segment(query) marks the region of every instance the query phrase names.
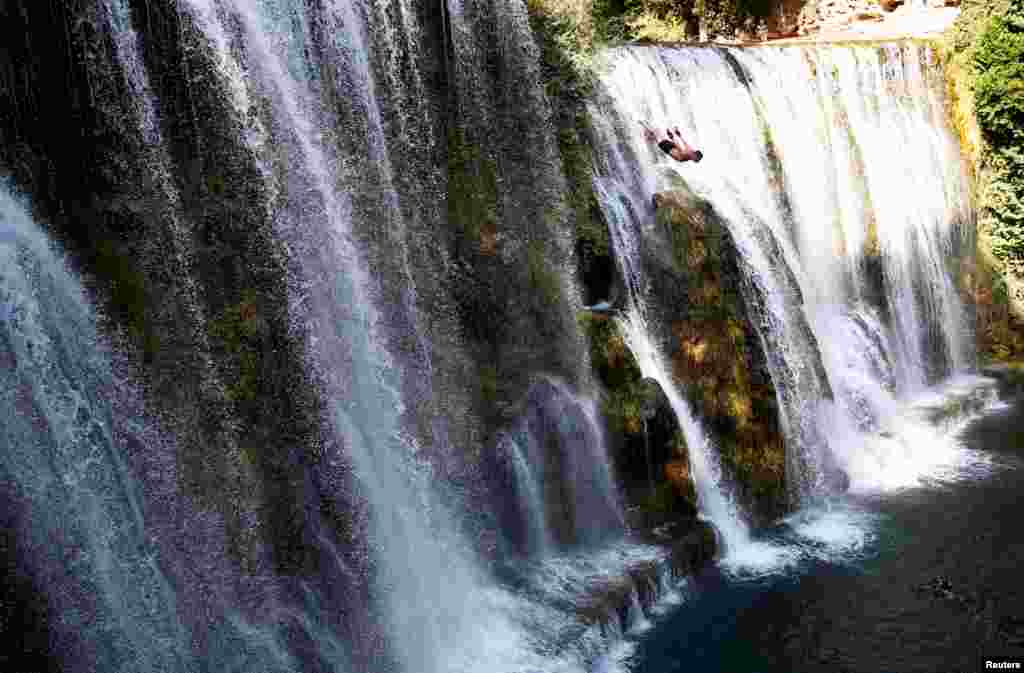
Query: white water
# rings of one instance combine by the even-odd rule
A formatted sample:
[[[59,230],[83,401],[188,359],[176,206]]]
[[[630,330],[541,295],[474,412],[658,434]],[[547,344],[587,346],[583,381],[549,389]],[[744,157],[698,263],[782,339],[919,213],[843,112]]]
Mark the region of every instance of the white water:
[[[303,16],[286,5],[278,7],[241,1],[233,3],[258,80],[259,94],[270,96],[299,164],[291,179],[307,183],[311,206],[280,227],[286,239],[296,236],[297,249],[309,235],[323,244],[303,260],[305,296],[296,317],[304,320],[313,356],[311,364],[325,382],[330,402],[330,424],[357,470],[360,486],[370,508],[372,543],[376,561],[375,592],[385,607],[385,616],[402,670],[436,673],[474,670],[478,660],[509,658],[493,630],[507,631],[507,641],[522,638],[511,625],[501,626],[503,613],[492,604],[482,575],[453,528],[454,518],[432,497],[430,466],[416,456],[420,449],[401,427],[400,371],[380,343],[380,317],[371,299],[374,289],[351,233],[352,206],[346,193],[338,189],[337,165],[322,142],[320,113],[301,59],[296,57],[309,35],[292,33],[291,16]],[[345,27],[356,58],[356,81],[368,88],[369,79],[360,25],[351,20]],[[372,96],[372,90],[355,92],[363,101]],[[527,650],[521,643],[512,642],[512,652]]]
[[[460,531],[459,494],[446,492],[427,455],[439,447],[423,447],[409,432],[404,422],[403,377],[411,364],[392,356],[385,344],[394,317],[380,312],[381,279],[372,275],[354,229],[356,213],[348,189],[358,189],[360,175],[332,150],[323,131],[326,117],[301,55],[310,38],[308,25],[292,20],[304,13],[293,3],[227,2],[224,7],[201,0],[190,1],[209,39],[240,111],[263,97],[272,102],[278,148],[271,147],[258,124],[250,147],[269,167],[268,151],[282,152],[290,159],[286,174],[267,172],[268,187],[284,183],[297,207],[270,206],[278,234],[300,258],[301,277],[294,278],[292,315],[306,333],[312,367],[329,397],[329,422],[340,451],[333,461],[353,460],[359,493],[368,506],[373,595],[378,605],[366,606],[383,616],[388,650],[397,657],[396,670],[421,673],[577,671],[604,646],[603,638],[580,640],[576,648],[557,653],[548,651],[550,639],[578,624],[571,611],[551,608],[495,584]],[[622,531],[621,515],[603,451],[604,442],[590,407],[559,386],[555,432],[565,444],[566,481],[575,503],[577,536],[586,540],[592,531]],[[340,17],[334,36],[353,99],[366,111],[373,136],[370,158],[383,177],[390,175],[369,65],[364,20],[345,2],[328,14]],[[541,491],[535,481],[539,458],[526,457],[515,447],[513,463],[524,492],[533,542],[542,553],[548,546]],[[229,44],[236,25],[245,56],[243,68]],[[405,304],[412,311],[414,288],[406,281]],[[394,199],[384,199],[396,219]],[[419,348],[418,357],[428,357],[427,348]],[[401,229],[388,232],[400,238]]]
[[[16,526],[19,556],[39,592],[37,598],[51,612],[51,634],[69,670],[140,671],[187,670],[195,665],[186,647],[190,635],[178,620],[175,595],[160,566],[156,547],[146,531],[142,500],[125,459],[126,447],[118,432],[140,424],[136,419],[119,418],[115,400],[124,396],[125,383],[114,378],[106,345],[98,337],[94,312],[77,278],[67,270],[62,256],[4,185],[0,185],[0,419],[0,492],[5,520]]]
[[[686,439],[690,469],[697,493],[699,510],[715,525],[723,540],[726,556],[733,550],[738,550],[749,544],[749,528],[745,522],[741,511],[723,479],[721,468],[717,461],[711,441],[701,426],[669,374],[661,354],[650,340],[650,331],[638,309],[632,308],[618,323],[625,340],[638,365],[643,376],[655,379],[667,396]]]
[[[291,312],[328,397],[328,419],[335,440],[323,462],[343,472],[353,462],[361,495],[368,507],[374,605],[353,608],[382,614],[388,650],[398,659],[377,669],[422,673],[535,673],[621,666],[628,644],[600,659],[609,639],[628,636],[629,623],[583,630],[572,607],[586,589],[638,562],[663,561],[659,550],[622,544],[565,556],[551,553],[536,459],[513,451],[541,557],[523,587],[511,590],[493,580],[460,529],[459,494],[447,494],[420,442],[410,436],[403,403],[410,370],[431,373],[429,348],[421,338],[411,364],[394,356],[384,334],[393,322],[379,302],[383,290],[353,231],[353,194],[364,167],[335,148],[305,51],[310,42],[308,2],[238,0],[186,0],[180,4],[207,41],[245,136],[239,140],[264,169],[266,201],[252,205],[269,213],[277,233],[303,270],[292,282]],[[173,449],[145,441],[134,447],[161,482],[144,507],[111,429],[112,402],[101,392],[115,387],[79,286],[20,208],[0,192],[0,298],[4,449],[0,465],[22,492],[31,525],[19,532],[60,610],[65,630],[75,632],[80,649],[59,653],[81,670],[298,671],[310,667],[347,672],[347,647],[328,618],[340,609],[312,580],[295,583],[304,606],[277,598],[285,579],[257,573],[245,579],[221,551],[224,524],[214,512],[192,512],[177,491]],[[892,227],[883,232],[889,298],[898,322],[890,334],[871,307],[842,305],[864,294],[854,258],[843,273],[806,255],[826,242],[811,225],[789,236],[768,188],[748,194],[746,181],[763,182],[748,151],[720,158],[709,141],[702,165],[673,166],[736,221],[753,218],[776,233],[808,303],[802,310],[760,249],[756,225],[742,241],[755,279],[772,299],[768,317],[786,356],[774,365],[798,397],[789,413],[819,418],[815,375],[800,368],[805,334],[786,332],[787,320],[802,312],[814,330],[852,348],[821,348],[839,403],[825,406],[855,440],[864,427],[885,440],[875,452],[864,452],[859,441],[830,446],[858,486],[897,488],[941,471],[958,456],[934,451],[931,434],[899,442],[880,434],[928,378],[931,347],[940,342],[952,369],[969,365],[954,290],[939,277],[948,251],[939,208],[907,209],[888,184],[903,175],[883,167],[869,170],[871,192],[885,193],[878,217]],[[751,542],[742,516],[727,492],[710,443],[671,379],[636,309],[626,319],[631,346],[666,391],[686,433],[702,507],[725,538],[729,564],[742,568],[771,565],[778,551]],[[594,404],[565,388],[550,414],[572,418],[555,429],[564,439],[578,539],[622,527]],[[385,7],[327,1],[337,51],[366,125],[370,182],[380,188],[385,221],[401,224],[368,55],[365,18],[382,21]],[[611,231],[634,297],[644,292],[631,225],[649,211],[649,196],[660,177],[636,138],[615,145],[609,161],[618,172],[597,184],[606,204],[618,204],[619,226]],[[167,169],[159,121],[127,5],[121,0],[106,1],[107,16],[144,139],[155,147],[153,171]],[[955,149],[943,133],[921,136],[935,108],[897,101],[892,111],[848,110],[851,123],[881,126],[875,161],[892,141],[949,160],[934,165],[955,166]],[[855,224],[863,209],[835,177],[825,185],[812,182],[792,200],[800,222],[814,223],[838,202]],[[791,524],[809,544],[858,546],[859,522],[833,510]],[[729,133],[744,128],[742,112],[703,102],[678,123],[688,132],[709,129],[728,152]],[[693,93],[740,95],[715,51],[697,53],[692,62],[708,66],[708,76],[689,73],[682,79]],[[923,192],[942,182],[948,203],[963,199],[954,177],[906,160]],[[406,247],[395,250],[403,282],[402,309],[415,315],[415,290]],[[524,32],[525,15],[518,3],[503,24],[503,49],[511,51]],[[821,170],[792,152],[782,157],[788,178],[819,179]],[[179,530],[157,550],[149,521],[159,509]],[[401,1],[390,33],[408,39],[416,20]],[[761,115],[788,132],[800,128],[786,114],[762,101]],[[649,621],[634,589],[630,624],[641,633]],[[830,138],[835,153],[818,156],[826,165],[853,154],[840,138]],[[863,231],[841,220],[846,249],[858,250]],[[557,190],[539,168],[519,188]],[[345,564],[324,535],[322,564]],[[471,32],[459,2],[451,0],[455,28]],[[176,622],[185,613],[199,615],[195,634]],[[161,173],[158,185],[174,205],[173,180]],[[730,178],[720,183],[702,173],[716,163]],[[411,40],[389,55],[393,76]],[[528,81],[537,69],[532,52],[521,58],[534,66],[516,72]],[[924,277],[925,300],[906,289]],[[412,97],[426,98],[414,67]],[[163,567],[175,567],[178,586],[162,578]],[[397,132],[405,133],[416,114],[400,117]],[[51,556],[54,539],[72,556]],[[388,226],[385,235],[401,240],[402,226]],[[310,642],[316,649],[315,664],[303,660]],[[675,98],[659,110],[688,109]],[[938,333],[927,348],[915,335]],[[780,145],[801,148],[799,133]],[[323,567],[324,579],[349,570]],[[260,621],[233,609],[245,603]],[[764,76],[774,63],[750,66]],[[899,478],[871,485],[878,474]],[[658,65],[656,73],[680,72]]]
[[[858,463],[865,435],[877,434],[920,391],[942,377],[972,367],[971,337],[949,260],[956,258],[962,228],[971,222],[966,183],[955,141],[946,124],[934,55],[913,45],[877,50],[832,46],[825,48],[693,49],[617,49],[609,53],[602,83],[607,96],[592,106],[603,148],[598,188],[609,222],[634,233],[624,235],[612,230],[617,255],[631,258],[639,247],[635,241],[652,220],[650,194],[682,182],[727,221],[754,292],[745,295],[763,300],[761,335],[780,402],[788,456],[787,479],[803,501],[830,493],[828,472]],[[706,155],[700,164],[672,162],[642,138],[641,118],[658,126],[677,125],[686,139]],[[884,301],[872,295],[863,249],[871,231],[878,231]],[[619,260],[624,275],[636,286],[637,259]],[[778,158],[777,172],[767,151],[769,139]]]
[[[598,546],[603,542],[621,539],[625,533],[624,516],[605,450],[605,443],[594,400],[581,399],[564,383],[544,378],[532,386],[527,396],[525,412],[514,428],[504,434],[498,448],[509,463],[515,480],[514,491],[520,516],[505,523],[507,535],[514,538],[518,529],[523,529],[527,537],[517,545],[521,553],[542,556],[575,546]],[[561,531],[557,540],[552,527]]]

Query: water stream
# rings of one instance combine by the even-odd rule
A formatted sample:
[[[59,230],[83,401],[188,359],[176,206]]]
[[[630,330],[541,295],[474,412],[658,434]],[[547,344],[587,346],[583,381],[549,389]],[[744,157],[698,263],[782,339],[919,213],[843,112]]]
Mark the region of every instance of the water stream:
[[[793,501],[808,503],[835,490],[838,470],[860,460],[858,447],[868,435],[880,433],[908,397],[937,382],[973,367],[968,320],[956,282],[955,258],[968,247],[971,220],[966,177],[946,120],[935,57],[928,48],[910,45],[879,50],[872,48],[657,49],[625,48],[608,53],[602,81],[604,94],[591,105],[600,146],[598,188],[625,283],[643,293],[638,242],[653,227],[652,193],[682,185],[707,202],[726,220],[742,259],[744,298],[756,319],[779,401],[787,446],[787,477]],[[692,145],[708,148],[701,163],[674,163],[644,139],[640,121],[679,128]]]
[[[827,577],[851,577],[885,549],[888,494],[984,474],[985,459],[947,438],[992,404],[992,383],[975,375],[969,312],[961,300],[955,261],[971,245],[972,213],[956,144],[945,123],[941,82],[927,48],[616,49],[606,54],[591,112],[598,170],[594,180],[627,297],[617,323],[644,376],[659,381],[686,437],[701,516],[715,525],[725,552],[709,575],[679,583],[664,548],[637,542],[629,531],[578,316],[581,306],[566,180],[526,4],[446,0],[443,15],[412,0],[180,0],[170,9],[124,0],[96,2],[98,40],[88,58],[121,76],[98,105],[140,156],[127,158],[145,186],[98,196],[84,214],[116,213],[167,238],[160,272],[181,277],[165,301],[188,322],[201,391],[224,410],[170,419],[146,386],[146,368],[122,352],[117,316],[100,313],[102,281],[71,265],[37,213],[58,213],[59,226],[87,230],[61,196],[0,187],[0,515],[16,604],[35,620],[22,638],[55,670],[92,672],[575,673],[673,669],[655,651],[670,633],[688,633],[679,661],[703,652],[708,620],[818,567]],[[716,444],[673,377],[642,257],[656,191],[686,187],[726,221],[738,247],[745,291],[780,402],[795,515],[768,531],[752,529],[717,458]],[[245,432],[239,383],[224,326],[236,300],[216,285],[232,273],[199,275],[196,262],[237,234],[231,213],[251,215],[266,230],[249,237],[243,265],[280,263],[285,336],[297,342],[294,366],[311,389],[315,446],[286,434],[265,446]],[[700,164],[672,164],[641,138],[640,120],[677,126],[706,156]],[[461,204],[447,203],[459,178],[479,178],[479,222],[451,224]],[[260,342],[260,357],[280,367],[282,343]],[[163,40],[174,40],[183,62],[165,70]],[[192,426],[218,446],[190,446],[181,437]],[[294,542],[306,564],[281,562]],[[196,110],[218,110],[219,120],[198,119]]]

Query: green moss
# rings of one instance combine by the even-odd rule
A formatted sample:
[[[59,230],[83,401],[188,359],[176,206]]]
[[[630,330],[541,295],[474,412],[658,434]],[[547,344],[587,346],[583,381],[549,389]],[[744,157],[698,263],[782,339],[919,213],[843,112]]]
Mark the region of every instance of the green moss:
[[[259,466],[257,458],[256,450],[252,448],[244,446],[238,446],[239,458],[243,465],[249,468],[255,468]]]
[[[539,241],[531,241],[526,247],[526,261],[529,283],[534,293],[534,297],[538,298],[543,304],[549,307],[555,306],[559,303],[561,296],[561,284],[559,275],[548,262],[544,253],[544,244]]]
[[[229,365],[225,383],[228,398],[235,403],[256,401],[258,396],[260,357],[259,349],[259,338],[258,307],[256,293],[251,290],[245,290],[239,303],[229,306],[218,316],[209,321],[209,334],[218,344],[227,357]]]
[[[616,322],[606,317],[587,312],[579,315],[578,321],[589,342],[591,362],[607,392],[602,401],[602,412],[612,433],[638,436],[642,431],[642,418],[641,411],[650,392],[648,387],[643,384],[641,371],[634,357],[627,347]]]
[[[726,250],[726,233],[721,223],[707,205],[685,194],[672,192],[657,194],[658,216],[674,235],[675,257],[684,259],[679,276],[686,289],[686,313],[671,325],[673,341],[679,345],[672,355],[673,374],[682,385],[691,404],[720,442],[719,450],[729,474],[735,478],[749,497],[764,499],[774,512],[784,499],[784,455],[773,386],[753,383],[751,373],[758,361],[754,349],[760,345],[747,321],[739,291],[739,270],[729,261],[736,251]]]
[[[592,186],[593,167],[590,148],[586,142],[589,124],[585,102],[591,94],[596,79],[592,64],[592,56],[596,50],[622,33],[623,25],[621,19],[624,5],[616,0],[595,0],[591,3],[568,3],[557,0],[530,0],[528,4],[530,24],[541,51],[541,71],[544,84],[553,106],[559,152],[563,171],[568,185],[568,202],[572,210],[579,265],[582,277],[586,279],[592,268],[609,265],[610,249],[609,235]]]
[[[226,184],[224,177],[215,175],[206,176],[206,181],[207,187],[210,193],[217,196],[221,195],[225,192]]]
[[[141,347],[144,360],[148,362],[155,358],[161,346],[161,339],[147,319],[145,282],[142,274],[133,268],[128,255],[107,238],[101,238],[95,246],[95,270],[98,275],[108,280],[110,284],[111,302],[121,321],[126,327],[130,338]]]
[[[489,404],[493,404],[497,400],[498,388],[497,376],[498,377],[497,367],[490,364],[485,364],[480,366],[478,371],[479,381],[479,390],[482,399]]]
[[[481,151],[481,144],[470,142],[462,128],[453,125],[448,132],[448,221],[456,225],[461,229],[466,247],[480,252],[493,254],[498,216],[497,173],[494,160]]]
[[[587,312],[578,315],[578,322],[590,345],[590,357],[592,365],[607,388],[612,389],[619,389],[639,381],[642,377],[639,367],[627,347],[616,322],[608,317]]]

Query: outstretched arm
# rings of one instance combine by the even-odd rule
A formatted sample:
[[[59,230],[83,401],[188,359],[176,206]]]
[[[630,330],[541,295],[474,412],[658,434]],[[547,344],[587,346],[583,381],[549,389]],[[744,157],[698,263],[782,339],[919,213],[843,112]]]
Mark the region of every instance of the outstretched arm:
[[[678,126],[677,127],[666,129],[670,139],[681,147],[685,151],[692,151],[693,148],[684,140]]]
[[[655,142],[656,140],[656,135],[654,131],[648,123],[644,120],[640,120],[639,123],[643,129],[644,136],[648,141]]]

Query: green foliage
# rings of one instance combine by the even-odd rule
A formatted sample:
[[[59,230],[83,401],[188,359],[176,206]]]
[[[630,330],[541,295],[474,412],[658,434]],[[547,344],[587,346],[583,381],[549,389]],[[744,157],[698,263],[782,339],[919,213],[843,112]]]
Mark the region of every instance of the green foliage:
[[[662,16],[649,11],[644,11],[638,14],[631,16],[626,20],[626,24],[629,28],[634,39],[639,41],[662,42],[669,43],[686,41],[690,35],[686,18],[673,14]]]
[[[1011,17],[991,17],[987,23],[972,51],[973,62],[977,75],[975,90],[978,120],[983,131],[994,146],[1016,151],[1018,161],[1021,146],[1024,142],[1024,16],[1020,16],[1015,23]]]
[[[630,39],[660,42],[676,42],[695,38],[698,33],[698,25],[702,25],[710,37],[732,37],[739,27],[752,28],[759,25],[763,26],[772,11],[772,0],[637,0],[630,5],[624,23],[631,29]]]
[[[497,377],[498,376],[497,367],[491,364],[485,364],[480,366],[478,371],[480,392],[481,398],[489,404],[493,404],[497,399],[498,388]]]
[[[579,313],[578,321],[582,330],[589,340],[591,362],[606,387],[610,389],[622,388],[640,380],[642,376],[638,365],[627,347],[616,322],[606,317],[588,312]]]
[[[648,389],[642,382],[642,375],[636,360],[629,351],[616,322],[606,317],[582,312],[578,320],[582,330],[589,338],[591,362],[607,392],[602,404],[602,411],[608,422],[609,430],[617,434],[638,434],[642,431],[641,414],[644,400],[648,394]]]
[[[963,12],[951,34],[950,45],[955,61],[967,68],[974,97],[974,111],[984,142],[981,163],[983,177],[980,190],[981,227],[988,232],[994,254],[999,263],[1017,266],[1024,262],[1024,6],[1017,0],[1001,0],[990,2],[964,2]]]
[[[593,0],[593,16],[596,42],[601,43],[610,43],[624,41],[629,39],[629,31],[625,20],[628,6],[634,3],[625,0]]]

